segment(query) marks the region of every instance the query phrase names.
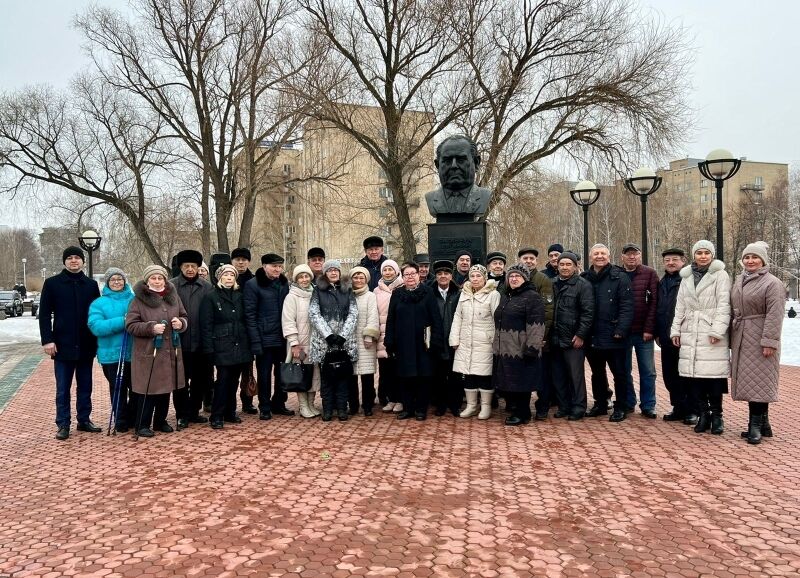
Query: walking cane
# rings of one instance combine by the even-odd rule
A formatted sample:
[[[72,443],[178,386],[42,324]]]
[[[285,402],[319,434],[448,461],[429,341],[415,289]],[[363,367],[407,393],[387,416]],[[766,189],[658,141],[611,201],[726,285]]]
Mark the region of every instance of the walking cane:
[[[174,362],[174,372],[173,395],[174,396],[178,388],[178,351],[181,346],[180,335],[176,332],[174,328],[171,328],[171,341],[174,352],[175,357]],[[189,403],[188,399],[185,403]]]
[[[163,334],[155,336],[154,341],[153,358],[148,378],[145,392],[141,407],[140,408],[134,435],[135,440],[138,440],[138,433],[141,426],[141,422],[143,417],[144,409],[146,405],[148,395],[156,358],[156,354],[163,344]],[[161,323],[166,325],[166,320],[162,320]]]
[[[116,427],[118,420],[118,407],[123,379],[124,371],[125,356],[127,348],[128,334],[126,330],[123,334],[121,349],[114,384],[114,389],[112,393],[112,405],[107,432],[107,436],[111,435],[112,423],[114,427],[113,435],[116,435]]]

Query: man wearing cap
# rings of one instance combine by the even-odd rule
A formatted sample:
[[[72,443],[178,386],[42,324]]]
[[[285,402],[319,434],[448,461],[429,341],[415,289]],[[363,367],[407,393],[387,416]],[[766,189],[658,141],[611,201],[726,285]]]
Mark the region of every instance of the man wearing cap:
[[[254,278],[254,274],[250,271],[249,266],[252,259],[250,250],[246,248],[236,248],[231,253],[231,263],[237,271],[237,278],[236,282],[239,287],[243,288],[247,282]],[[253,406],[253,397],[246,394],[246,389],[253,375],[253,363],[251,359],[242,372],[239,387],[239,395],[242,406],[242,412],[249,414],[254,414],[258,412]],[[210,386],[209,393],[206,397],[205,403],[208,407],[208,411],[210,414],[211,406],[211,395],[212,389]]]
[[[656,330],[656,316],[658,285],[658,278],[655,270],[642,264],[641,249],[634,243],[629,243],[623,246],[623,267],[631,282],[631,292],[634,303],[634,313],[630,336],[626,351],[627,396],[627,409],[632,413],[636,404],[636,395],[632,375],[632,357],[635,350],[639,376],[640,400],[640,408],[643,416],[650,419],[655,419],[656,393],[656,376],[654,356],[654,338]]]
[[[320,247],[313,247],[307,251],[307,264],[312,273],[312,285],[315,286],[318,280],[323,274],[323,268],[326,258],[325,251]]]
[[[435,283],[435,278],[430,273],[430,269],[431,261],[428,253],[421,253],[419,254],[415,254],[412,260],[418,264],[419,266],[420,283],[433,287]]]
[[[284,301],[289,291],[288,279],[283,274],[284,258],[274,253],[267,253],[261,257],[262,267],[255,273],[255,278],[248,282],[244,288],[244,304],[249,338],[252,351],[256,356],[258,383],[259,415],[261,420],[269,420],[275,414],[292,416],[294,412],[285,407],[287,395],[282,389],[280,383],[279,365],[285,358],[286,348],[282,330],[282,310]]]
[[[542,272],[553,281],[559,276],[558,264],[560,255],[564,252],[563,246],[559,243],[553,243],[548,249],[548,262]]]
[[[454,283],[460,288],[468,280],[469,270],[472,265],[473,257],[469,250],[462,250],[456,253],[455,260]]]
[[[507,258],[505,254],[499,251],[494,251],[487,254],[486,260],[489,280],[494,280],[497,284],[496,290],[502,295],[506,293],[508,290],[506,283],[506,276],[505,269],[507,262]]]
[[[88,316],[90,304],[100,295],[97,283],[87,277],[82,271],[85,260],[83,252],[79,247],[71,246],[64,250],[62,257],[64,268],[61,273],[45,280],[41,295],[39,313],[39,327],[44,353],[53,359],[56,383],[56,423],[58,430],[55,439],[66,440],[70,434],[71,412],[71,386],[74,375],[76,382],[77,430],[96,433],[102,430],[91,421],[92,370],[94,357],[97,351],[97,340],[88,327]]]
[[[435,407],[435,415],[443,416],[449,408],[453,416],[459,416],[463,394],[463,390],[458,382],[452,377],[453,356],[451,347],[443,347],[438,355],[432,355],[435,381],[432,390],[432,402]],[[432,286],[434,293],[434,297],[443,322],[444,343],[449,343],[449,336],[455,312],[460,296],[460,289],[453,281],[453,263],[448,260],[439,260],[434,263],[435,282]]]
[[[536,411],[535,420],[540,421],[547,419],[552,402],[552,365],[549,348],[549,335],[553,321],[553,281],[546,275],[537,269],[539,251],[532,247],[524,247],[518,251],[518,260],[530,270],[530,283],[544,300],[545,310],[545,340],[542,351],[541,368],[541,383],[538,397],[535,403]]]
[[[691,413],[688,402],[686,385],[678,370],[679,353],[680,348],[674,346],[670,337],[670,330],[674,317],[678,291],[681,283],[680,271],[685,265],[685,252],[679,248],[671,248],[662,252],[662,261],[665,272],[658,285],[658,294],[656,314],[656,339],[661,351],[661,363],[662,373],[665,385],[670,395],[670,402],[673,407],[672,412],[663,416],[664,421],[683,421]]]
[[[383,262],[388,259],[384,254],[384,242],[382,238],[378,236],[370,236],[363,240],[363,247],[365,251],[365,255],[358,264],[367,269],[370,274],[370,280],[368,286],[370,291],[373,291],[377,285],[381,277],[381,270]]]
[[[231,253],[231,263],[236,269],[238,275],[236,283],[240,286],[242,286],[255,276],[250,270],[249,266],[252,259],[250,250],[247,248],[235,248]]]
[[[587,395],[584,370],[585,354],[585,346],[590,338],[594,314],[595,301],[592,286],[588,281],[580,276],[577,255],[570,252],[563,252],[559,254],[558,265],[559,275],[554,282],[554,314],[553,325],[550,335],[552,370],[554,389],[559,408],[554,417],[559,418],[566,417],[570,420],[579,420],[583,418],[587,408]]]
[[[586,417],[595,417],[608,414],[609,393],[606,366],[610,368],[613,375],[616,399],[614,405],[614,410],[609,421],[616,422],[623,421],[627,416],[627,379],[625,371],[625,355],[628,337],[633,319],[633,300],[630,288],[630,280],[623,269],[611,263],[609,248],[603,244],[596,244],[590,248],[589,255],[592,266],[581,275],[593,285],[595,300],[595,310],[590,347],[585,351],[592,373],[592,389],[595,405],[586,413]]]
[[[199,276],[199,268],[203,262],[203,254],[194,250],[182,250],[176,256],[176,264],[181,274],[169,280],[174,285],[188,316],[188,327],[180,335],[183,360],[184,380],[186,387],[174,392],[173,398],[177,419],[177,429],[185,429],[191,423],[207,423],[208,419],[199,414],[204,398],[208,394],[213,378],[213,367],[208,358],[202,351],[200,324],[200,311],[203,298],[213,290],[213,284]]]

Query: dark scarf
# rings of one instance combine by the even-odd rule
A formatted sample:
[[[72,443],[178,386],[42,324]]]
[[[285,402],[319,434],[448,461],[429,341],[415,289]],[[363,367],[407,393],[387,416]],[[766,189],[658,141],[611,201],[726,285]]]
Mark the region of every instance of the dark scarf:
[[[698,285],[704,276],[708,271],[710,264],[704,267],[699,267],[696,263],[692,263],[691,267],[694,279],[695,285],[696,286]]]

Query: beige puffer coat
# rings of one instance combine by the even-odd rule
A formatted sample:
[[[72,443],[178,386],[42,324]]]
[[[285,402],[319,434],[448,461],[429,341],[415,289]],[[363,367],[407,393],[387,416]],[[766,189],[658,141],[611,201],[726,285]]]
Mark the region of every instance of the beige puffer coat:
[[[483,288],[474,293],[469,281],[463,285],[452,323],[449,339],[450,347],[458,346],[454,356],[453,371],[460,374],[488,376],[492,374],[493,358],[492,346],[495,333],[494,313],[499,304],[501,296],[496,289],[497,283],[490,279]]]
[[[291,347],[299,344],[304,355],[304,363],[309,364],[311,328],[309,316],[309,308],[312,291],[303,289],[292,282],[289,292],[284,301],[282,312],[282,332],[287,341],[287,359],[291,353]],[[319,367],[315,365],[311,391],[320,391],[320,376]]]
[[[376,373],[376,364],[377,343],[381,333],[378,312],[376,295],[366,286],[361,289],[354,291],[358,308],[356,335],[359,350],[358,359],[354,367],[354,375],[367,375]],[[365,344],[366,339],[371,342],[371,347],[367,348]]]
[[[731,283],[723,262],[713,259],[707,271],[696,288],[691,264],[680,270],[682,281],[678,292],[674,318],[669,337],[680,337],[679,374],[684,377],[701,378],[727,378],[730,372],[728,331],[731,319],[730,306],[730,291]],[[720,339],[714,344],[710,343],[709,337]]]
[[[376,297],[377,306],[379,315],[380,335],[377,348],[377,358],[388,358],[384,343],[389,304],[392,292],[398,287],[403,285],[402,277],[398,276],[388,287],[381,278],[373,291]]]

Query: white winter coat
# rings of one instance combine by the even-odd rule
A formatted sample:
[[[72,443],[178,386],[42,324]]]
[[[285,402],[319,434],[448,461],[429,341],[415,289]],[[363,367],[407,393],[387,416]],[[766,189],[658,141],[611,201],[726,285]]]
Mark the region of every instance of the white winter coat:
[[[284,301],[282,312],[282,332],[287,341],[287,359],[290,354],[292,345],[300,345],[301,351],[305,354],[304,363],[309,364],[311,329],[309,314],[309,308],[312,291],[303,290],[295,284],[291,284],[289,292]],[[311,391],[318,391],[320,387],[320,380],[319,367],[315,365]]]
[[[376,373],[376,357],[378,340],[381,334],[376,295],[365,286],[361,292],[355,291],[358,314],[356,333],[359,351],[357,362],[354,367],[354,375],[367,375]],[[372,343],[370,348],[366,348],[365,341]]]
[[[449,346],[458,346],[454,355],[453,372],[469,375],[487,376],[492,374],[493,356],[492,346],[495,333],[494,313],[499,304],[501,296],[496,289],[497,285],[495,281],[489,280],[484,287],[474,293],[468,281],[463,285],[454,316],[449,337]]]
[[[380,335],[377,348],[377,358],[388,358],[384,343],[389,304],[392,292],[398,287],[403,285],[402,277],[398,276],[388,287],[381,278],[373,291],[376,297],[377,306],[379,315]]]
[[[730,371],[728,329],[731,321],[730,298],[731,281],[725,269],[724,263],[718,260],[714,260],[696,288],[691,265],[685,267],[679,272],[682,279],[678,293],[674,317],[669,337],[680,336],[679,371],[681,376],[696,378],[728,378]],[[720,339],[715,344],[711,344],[709,337]]]

